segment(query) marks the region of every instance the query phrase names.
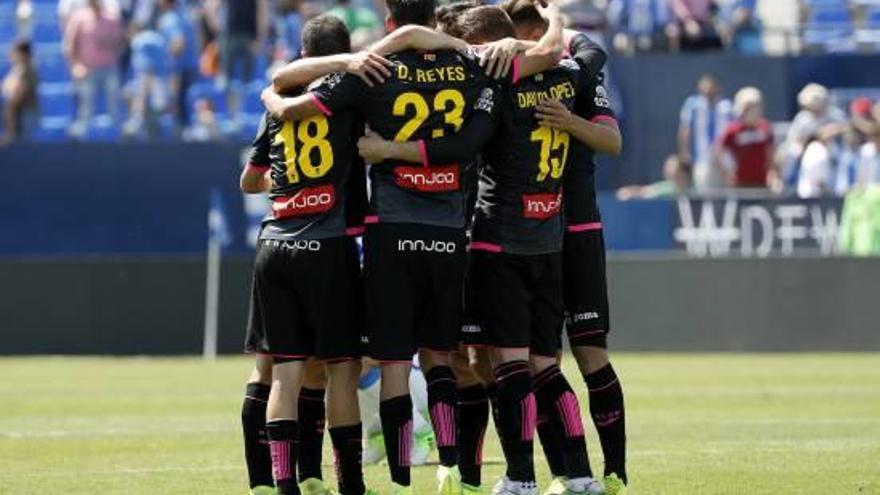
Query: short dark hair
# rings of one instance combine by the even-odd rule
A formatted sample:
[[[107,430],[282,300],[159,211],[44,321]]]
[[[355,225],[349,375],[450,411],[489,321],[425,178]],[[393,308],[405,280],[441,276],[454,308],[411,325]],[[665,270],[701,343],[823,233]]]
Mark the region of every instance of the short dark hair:
[[[515,26],[542,26],[546,28],[548,23],[541,15],[535,6],[533,0],[504,0],[500,6],[510,17]]]
[[[29,58],[32,56],[32,45],[27,39],[21,39],[14,42],[12,46],[12,50],[25,56]]]
[[[411,24],[431,27],[434,23],[435,19],[436,0],[386,0],[386,4],[389,11],[391,21],[395,24],[396,28]]]
[[[455,2],[439,6],[435,11],[435,15],[437,22],[437,29],[446,34],[458,38],[463,38],[459,24],[460,16],[465,12],[482,4],[477,0],[461,0]]]
[[[470,43],[485,43],[516,36],[514,26],[510,18],[501,8],[494,6],[481,6],[466,11],[460,18],[458,24],[462,39]]]
[[[323,14],[309,20],[302,29],[301,38],[303,51],[309,56],[323,56],[351,52],[350,34],[344,23],[337,17],[327,14]]]

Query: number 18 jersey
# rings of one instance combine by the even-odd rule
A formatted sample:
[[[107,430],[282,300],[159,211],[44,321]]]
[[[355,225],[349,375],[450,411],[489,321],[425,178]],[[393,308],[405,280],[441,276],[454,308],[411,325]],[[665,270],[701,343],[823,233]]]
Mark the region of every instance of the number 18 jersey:
[[[391,77],[384,83],[370,88],[357,76],[338,74],[330,77],[327,84],[311,92],[317,104],[328,117],[347,109],[356,109],[372,130],[387,140],[408,141],[441,137],[458,132],[482,90],[489,83],[475,56],[448,50],[432,52],[405,51],[388,57],[393,64]],[[466,202],[462,186],[467,169],[472,163],[429,164],[424,152],[423,163],[410,163],[394,160],[372,165],[370,173],[372,192],[368,222],[416,223],[458,228],[464,228],[466,221]]]
[[[293,122],[279,120],[267,114],[264,115],[250,152],[249,163],[253,166],[269,167],[272,183],[270,191],[271,209],[263,223],[260,239],[285,240],[311,240],[359,234],[362,229],[366,206],[365,168],[356,148],[356,140],[363,135],[364,124],[354,112],[340,112],[330,117],[319,115]]]

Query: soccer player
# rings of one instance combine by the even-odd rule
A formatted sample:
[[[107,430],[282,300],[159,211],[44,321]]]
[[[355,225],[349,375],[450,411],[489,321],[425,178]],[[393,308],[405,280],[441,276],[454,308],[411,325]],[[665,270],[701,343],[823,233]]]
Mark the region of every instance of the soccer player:
[[[430,167],[388,160],[371,167],[372,200],[365,243],[365,273],[371,355],[382,363],[381,415],[392,480],[395,493],[410,493],[409,454],[412,418],[408,381],[412,354],[418,350],[428,384],[429,403],[441,464],[438,473],[438,492],[460,493],[456,443],[456,385],[449,356],[457,347],[461,321],[461,294],[465,255],[464,235],[465,217],[464,196],[461,186],[462,166],[457,162],[439,162]],[[369,87],[356,77],[338,76],[328,87],[297,98],[281,98],[265,93],[264,101],[273,114],[296,120],[322,111],[326,116],[352,107],[364,116],[370,128],[385,138],[401,141],[446,135],[458,131],[487,82],[480,66],[461,40],[450,40],[459,51],[441,50],[423,52],[409,51],[393,56],[393,75],[385,84]],[[434,26],[434,0],[389,0],[389,30],[408,24]],[[548,34],[535,48],[514,62],[514,73],[533,74],[553,65],[561,49],[561,33]]]
[[[565,174],[563,200],[566,225],[563,254],[564,301],[566,312],[566,326],[571,348],[588,388],[591,415],[599,436],[605,459],[605,491],[610,494],[625,494],[626,472],[626,446],[623,392],[607,352],[607,337],[610,327],[605,264],[605,251],[601,220],[596,197],[594,152],[620,154],[621,138],[601,77],[588,88],[587,94],[578,98],[573,112],[549,99],[537,108],[543,125],[570,133],[575,140],[571,148],[571,165]],[[503,4],[517,28],[518,37],[535,40],[546,27],[529,3],[522,0],[511,0]],[[592,42],[583,33],[567,32],[568,46],[573,59],[590,75],[598,77],[605,58],[585,50]],[[545,422],[539,430],[554,475],[561,475],[559,461],[553,467],[553,426]],[[562,484],[558,478],[546,495],[561,493]]]
[[[426,164],[450,162],[478,151],[488,139],[483,155],[485,161],[471,245],[473,267],[469,273],[475,292],[479,319],[491,347],[497,387],[498,418],[507,464],[507,475],[492,491],[498,494],[537,494],[532,456],[532,443],[537,411],[535,394],[540,395],[542,403],[549,404],[554,422],[564,431],[563,446],[566,464],[566,493],[600,493],[602,487],[592,479],[587,458],[585,440],[576,397],[556,364],[562,320],[562,255],[563,223],[561,212],[561,184],[570,145],[569,133],[540,124],[535,119],[537,104],[548,99],[560,100],[566,109],[573,107],[578,93],[589,87],[582,78],[580,65],[565,60],[554,69],[522,79],[492,95],[492,90],[476,105],[478,111],[463,133],[450,138],[407,144],[384,142],[387,151],[379,155],[387,158],[414,159],[422,149]],[[481,7],[467,12],[462,23],[467,33],[469,20],[476,26],[506,26],[511,37],[514,27],[503,11],[494,7]],[[550,16],[549,30],[560,29],[558,16]],[[532,369],[536,375],[533,394]]]
[[[354,141],[363,131],[363,122],[353,112],[339,112],[330,118],[321,115],[295,122],[284,122],[265,115],[251,150],[250,164],[241,175],[241,189],[252,194],[269,190],[273,208],[262,228],[255,267],[251,315],[246,350],[272,357],[272,384],[266,407],[266,432],[270,447],[274,479],[279,494],[301,494],[296,475],[301,432],[300,421],[310,420],[314,429],[321,418],[300,418],[298,405],[306,367],[305,360],[313,356],[325,362],[328,381],[328,421],[339,468],[339,487],[341,494],[365,494],[361,465],[361,429],[356,392],[360,369],[362,316],[362,291],[357,249],[353,236],[361,233],[366,200],[362,162],[355,157]],[[302,36],[304,56],[332,55],[351,51],[348,33],[341,21],[331,16],[319,16],[305,25]],[[329,493],[320,486],[318,493]]]

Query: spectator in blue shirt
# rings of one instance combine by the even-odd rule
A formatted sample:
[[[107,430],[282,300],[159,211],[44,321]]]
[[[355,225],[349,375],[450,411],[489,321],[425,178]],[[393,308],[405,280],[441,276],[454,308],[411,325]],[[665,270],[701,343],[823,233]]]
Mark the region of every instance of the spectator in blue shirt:
[[[186,94],[189,87],[196,79],[198,66],[198,42],[194,23],[183,6],[178,6],[176,0],[159,0],[158,5],[160,13],[157,21],[158,31],[165,40],[170,55],[171,71],[169,82],[170,91],[179,127],[184,128],[190,123],[189,110],[186,100]]]
[[[722,173],[713,159],[713,150],[716,142],[733,118],[733,106],[729,99],[723,97],[722,86],[715,76],[707,73],[701,76],[697,86],[698,92],[687,99],[681,110],[678,136],[679,156],[683,163],[692,165],[694,185],[699,193],[725,187]]]
[[[302,3],[301,0],[285,0],[279,3],[279,15],[275,23],[275,29],[277,34],[276,47],[276,59],[288,62],[298,59],[301,55],[301,32],[303,21],[302,15],[300,9]]]
[[[762,23],[756,14],[757,0],[730,0],[722,6],[719,15],[720,24],[728,45],[735,50],[745,54],[758,55],[763,53],[763,49],[761,37]]]
[[[123,128],[124,134],[130,137],[140,135],[146,126],[151,133],[154,129],[154,122],[153,117],[166,111],[168,107],[168,90],[167,83],[171,62],[166,42],[163,36],[152,30],[142,30],[133,37],[131,43],[131,62],[133,74],[132,89],[133,94],[130,109],[130,116]]]
[[[620,52],[631,53],[638,51],[648,51],[660,48],[664,48],[669,44],[666,36],[667,28],[671,25],[672,17],[667,0],[612,0],[609,6],[608,15],[611,24],[616,32],[613,41],[615,49]]]

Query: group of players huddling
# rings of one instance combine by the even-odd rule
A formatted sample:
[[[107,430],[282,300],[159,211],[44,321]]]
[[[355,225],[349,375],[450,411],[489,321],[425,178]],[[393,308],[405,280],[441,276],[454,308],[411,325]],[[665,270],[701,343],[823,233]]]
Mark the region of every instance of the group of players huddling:
[[[323,15],[309,21],[302,30],[303,57],[278,71],[262,97],[267,110],[240,181],[245,193],[269,193],[273,207],[262,228],[254,272],[247,350],[258,355],[242,411],[251,493],[330,494],[321,477],[321,453],[325,416],[333,446],[339,494],[375,493],[365,487],[362,468],[362,428],[356,390],[366,356],[381,368],[379,413],[394,495],[412,493],[410,475],[413,415],[409,381],[413,355],[417,353],[427,384],[428,409],[439,456],[436,491],[440,494],[481,494],[482,448],[491,409],[506,463],[506,473],[490,494],[538,495],[533,458],[533,438],[536,430],[554,478],[547,494],[622,494],[626,492],[624,405],[622,391],[605,349],[609,326],[602,229],[595,197],[593,154],[620,152],[621,138],[603,84],[604,53],[583,34],[563,29],[558,7],[525,0],[509,0],[499,7],[463,2],[436,9],[435,0],[387,0],[389,34],[366,52],[351,54],[348,30],[337,18]],[[589,407],[605,457],[604,476],[595,476],[590,467],[578,399],[559,368],[563,326],[589,392]],[[362,268],[356,238],[363,235]]]

